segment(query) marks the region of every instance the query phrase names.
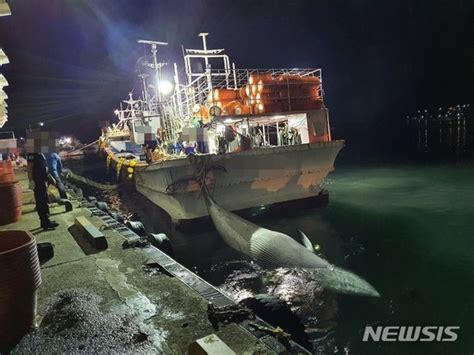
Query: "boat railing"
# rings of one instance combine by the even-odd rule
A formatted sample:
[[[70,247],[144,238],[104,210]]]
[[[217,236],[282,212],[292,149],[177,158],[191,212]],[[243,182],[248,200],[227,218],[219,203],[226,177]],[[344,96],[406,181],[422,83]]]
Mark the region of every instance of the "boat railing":
[[[288,75],[291,76],[308,77],[312,76],[320,78],[319,79],[322,83],[322,70],[319,68],[296,68],[288,69],[290,68],[252,69],[236,69],[234,68],[229,71],[225,69],[210,69],[210,75],[213,88],[218,88],[237,89],[249,83],[249,78],[253,75],[265,75],[270,74],[275,78]]]
[[[195,114],[195,108],[204,102],[212,89],[209,85],[209,71],[196,78],[189,84],[180,86],[170,98],[164,103],[162,108],[165,138],[173,141],[177,139],[177,135],[181,131],[183,127],[190,124]]]
[[[323,107],[322,71],[318,68],[308,68],[274,69],[245,69],[233,70],[232,80],[222,79],[222,70],[214,70],[214,76],[210,76],[212,82],[213,94],[208,97],[207,106],[217,106],[222,110],[221,115],[230,115],[279,113],[319,109]]]
[[[313,68],[273,69],[230,69],[209,69],[186,85],[180,85],[172,96],[163,104],[164,130],[167,139],[175,140],[182,128],[191,124],[195,116],[199,114],[199,110],[203,107],[209,108],[213,106],[219,107],[224,115],[233,115],[227,112],[221,103],[212,94],[214,89],[224,89],[237,90],[243,88],[249,91],[255,90],[254,96],[248,92],[247,103],[251,109],[246,113],[253,114],[264,113],[266,107],[271,108],[277,112],[288,112],[307,109],[307,100],[317,101],[322,104],[322,74],[321,69]],[[258,96],[258,83],[249,84],[252,77],[268,77],[276,80],[264,84],[275,89],[270,93]],[[305,78],[316,77],[311,82],[318,82],[313,90],[298,90]],[[294,77],[302,79],[301,81],[293,81]]]

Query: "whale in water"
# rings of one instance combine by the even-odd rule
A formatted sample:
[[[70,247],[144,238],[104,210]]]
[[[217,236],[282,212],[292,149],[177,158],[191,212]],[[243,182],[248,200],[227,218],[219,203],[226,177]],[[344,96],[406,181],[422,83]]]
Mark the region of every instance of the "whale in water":
[[[312,244],[304,234],[306,247],[297,242],[288,235],[261,227],[227,211],[217,204],[210,194],[206,185],[202,184],[202,191],[209,214],[219,234],[230,247],[250,257],[262,266],[273,267],[303,268],[312,269],[316,278],[324,288],[340,293],[367,296],[378,297],[381,295],[369,283],[353,273],[333,265],[313,252]]]

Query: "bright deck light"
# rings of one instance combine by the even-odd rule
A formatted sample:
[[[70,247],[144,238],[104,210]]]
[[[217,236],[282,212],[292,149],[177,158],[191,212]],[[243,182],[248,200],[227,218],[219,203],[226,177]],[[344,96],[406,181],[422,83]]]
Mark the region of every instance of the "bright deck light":
[[[166,96],[172,93],[174,86],[170,81],[165,80],[161,80],[159,84],[159,89],[160,93]]]

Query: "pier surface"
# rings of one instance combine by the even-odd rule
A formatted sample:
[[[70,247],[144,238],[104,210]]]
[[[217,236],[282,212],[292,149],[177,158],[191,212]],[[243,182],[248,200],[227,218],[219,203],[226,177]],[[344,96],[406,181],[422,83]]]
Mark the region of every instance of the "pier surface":
[[[16,175],[24,190],[23,216],[20,222],[1,227],[1,230],[30,230],[35,236],[38,243],[49,242],[54,243],[54,257],[41,264],[43,282],[38,292],[38,327],[25,336],[13,350],[13,354],[76,353],[152,353],[180,354],[186,352],[190,344],[198,339],[214,333],[238,354],[266,354],[272,352],[252,334],[236,324],[219,325],[218,330],[214,329],[207,316],[207,301],[177,278],[165,273],[160,268],[148,265],[150,247],[123,249],[124,238],[115,230],[100,228],[104,224],[99,217],[92,216],[89,210],[80,206],[79,201],[73,201],[74,210],[66,213],[63,206],[51,204],[51,218],[60,224],[54,231],[45,231],[40,228],[32,191],[28,189],[27,173],[17,170]],[[75,222],[75,218],[83,216],[105,234],[108,246],[107,250],[97,250],[90,245]]]

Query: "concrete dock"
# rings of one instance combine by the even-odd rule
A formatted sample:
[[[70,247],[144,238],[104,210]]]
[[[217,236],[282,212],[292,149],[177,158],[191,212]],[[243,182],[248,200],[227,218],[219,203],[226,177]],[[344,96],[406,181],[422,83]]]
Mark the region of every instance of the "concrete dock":
[[[51,218],[59,223],[59,227],[52,231],[44,231],[39,226],[39,219],[35,211],[33,193],[28,188],[26,172],[17,170],[16,175],[24,190],[24,207],[21,221],[0,227],[0,230],[30,230],[39,242],[50,242],[54,244],[54,257],[43,263],[41,268],[43,281],[38,293],[38,326],[23,338],[11,352],[15,354],[75,353],[154,353],[177,354],[185,353],[194,341],[213,333],[221,339],[237,354],[265,354],[274,353],[264,342],[236,323],[220,324],[217,330],[212,325],[207,316],[208,301],[176,277],[171,276],[159,268],[147,265],[150,261],[149,247],[123,249],[124,237],[116,230],[100,228],[105,224],[98,216],[91,216],[90,210],[80,206],[80,201],[73,201],[74,210],[66,213],[63,205],[51,204]],[[105,250],[96,250],[89,244],[73,221],[81,215],[104,233],[109,247]]]

